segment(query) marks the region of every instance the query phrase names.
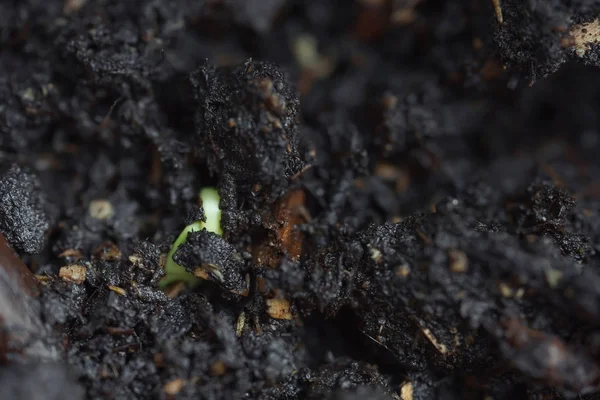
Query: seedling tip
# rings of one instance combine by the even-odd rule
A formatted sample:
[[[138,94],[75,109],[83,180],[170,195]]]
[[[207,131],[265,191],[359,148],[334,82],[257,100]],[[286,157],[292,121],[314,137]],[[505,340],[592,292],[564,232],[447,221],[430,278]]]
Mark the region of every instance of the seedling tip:
[[[221,215],[221,211],[219,207],[220,198],[217,190],[213,188],[205,188],[201,190],[200,195],[206,219],[206,221],[196,221],[184,228],[175,241],[168,254],[165,265],[165,271],[166,275],[161,281],[159,286],[164,289],[174,282],[184,282],[189,286],[194,286],[200,281],[194,275],[189,273],[185,268],[174,261],[173,256],[181,244],[186,241],[189,232],[194,232],[206,229],[207,231],[222,235],[222,230],[220,225]]]

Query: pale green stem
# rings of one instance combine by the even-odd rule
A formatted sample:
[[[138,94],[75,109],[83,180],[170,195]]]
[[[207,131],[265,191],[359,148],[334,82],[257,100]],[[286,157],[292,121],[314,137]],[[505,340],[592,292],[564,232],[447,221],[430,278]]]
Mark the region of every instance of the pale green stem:
[[[179,246],[187,240],[188,233],[198,231],[204,229],[222,236],[222,230],[220,225],[221,215],[219,204],[220,199],[217,190],[213,188],[205,188],[201,190],[200,195],[203,205],[204,212],[206,217],[206,222],[197,221],[185,227],[175,241],[167,256],[165,267],[166,276],[161,281],[159,285],[162,289],[174,282],[182,281],[190,286],[194,286],[200,281],[188,272],[185,268],[178,264],[173,260],[173,256]]]

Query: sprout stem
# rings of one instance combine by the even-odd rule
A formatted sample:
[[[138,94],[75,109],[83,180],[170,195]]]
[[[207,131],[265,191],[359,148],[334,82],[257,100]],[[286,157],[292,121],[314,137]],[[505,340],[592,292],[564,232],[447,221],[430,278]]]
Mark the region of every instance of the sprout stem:
[[[188,233],[198,231],[204,229],[222,236],[222,230],[220,225],[221,215],[219,204],[220,199],[217,190],[213,188],[205,188],[200,191],[200,196],[207,222],[197,221],[185,227],[175,241],[167,256],[165,267],[166,276],[161,281],[159,285],[163,289],[170,285],[171,283],[181,281],[185,282],[189,286],[194,286],[200,281],[191,274],[182,266],[178,264],[173,260],[173,256],[181,244],[187,240]]]

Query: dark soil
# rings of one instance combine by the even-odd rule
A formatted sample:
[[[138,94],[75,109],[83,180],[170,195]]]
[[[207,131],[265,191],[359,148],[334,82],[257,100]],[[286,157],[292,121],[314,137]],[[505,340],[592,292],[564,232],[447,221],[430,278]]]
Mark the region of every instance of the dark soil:
[[[600,71],[600,0],[44,0],[1,1],[0,5],[0,399],[415,399],[600,399]],[[173,259],[202,280],[191,288],[180,282],[161,290],[166,255],[184,226],[204,217],[199,191],[210,185],[219,189],[223,236],[205,230],[190,234]]]

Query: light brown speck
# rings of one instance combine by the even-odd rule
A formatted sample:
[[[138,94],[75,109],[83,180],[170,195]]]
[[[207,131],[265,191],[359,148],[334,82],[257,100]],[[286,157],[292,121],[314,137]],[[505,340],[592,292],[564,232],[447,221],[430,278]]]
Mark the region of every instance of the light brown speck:
[[[126,296],[127,293],[126,293],[125,289],[124,289],[120,287],[110,285],[109,284],[108,289],[122,296]]]
[[[273,299],[269,299],[266,301],[267,305],[267,312],[270,317],[277,319],[290,320],[294,318],[291,309],[291,305],[289,301],[285,299],[279,299],[275,298]]]
[[[101,199],[99,200],[94,200],[90,202],[88,209],[89,214],[93,218],[101,220],[105,220],[110,218],[114,216],[114,208],[108,200]]]
[[[71,282],[77,284],[81,284],[85,282],[86,276],[86,267],[79,265],[71,265],[60,268],[59,277],[66,281]]]
[[[167,395],[174,396],[178,394],[182,389],[185,385],[185,381],[181,378],[177,378],[168,382],[164,385],[163,390]]]

